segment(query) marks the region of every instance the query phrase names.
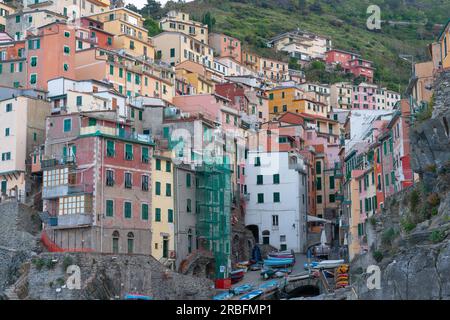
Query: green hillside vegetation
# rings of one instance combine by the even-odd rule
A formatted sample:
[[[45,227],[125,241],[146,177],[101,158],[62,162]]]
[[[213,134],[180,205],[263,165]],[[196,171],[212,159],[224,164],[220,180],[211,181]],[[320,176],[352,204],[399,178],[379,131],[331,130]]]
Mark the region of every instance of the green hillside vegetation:
[[[267,40],[280,33],[299,28],[330,37],[333,42],[333,47],[359,53],[365,58],[373,61],[376,68],[375,81],[393,90],[404,90],[410,76],[411,64],[399,58],[399,54],[414,55],[415,61],[428,60],[427,45],[434,40],[441,26],[434,24],[443,24],[447,21],[450,10],[450,1],[440,0],[279,0],[245,0],[241,1],[217,0],[197,0],[189,3],[169,1],[165,8],[142,9],[142,13],[146,16],[151,15],[154,19],[158,19],[171,9],[178,9],[190,13],[195,20],[206,22],[205,17],[209,14],[208,22],[215,32],[221,32],[240,39],[251,50],[264,56],[288,60],[287,56],[275,52],[266,46]],[[366,12],[368,6],[373,4],[379,5],[381,9],[381,20],[386,21],[396,21],[401,23],[393,26],[383,21],[381,30],[371,31],[366,28],[366,21],[369,16]],[[319,67],[305,73],[312,76],[311,80],[332,82],[345,80],[346,77],[340,74],[327,72]],[[152,28],[152,35],[156,29]]]

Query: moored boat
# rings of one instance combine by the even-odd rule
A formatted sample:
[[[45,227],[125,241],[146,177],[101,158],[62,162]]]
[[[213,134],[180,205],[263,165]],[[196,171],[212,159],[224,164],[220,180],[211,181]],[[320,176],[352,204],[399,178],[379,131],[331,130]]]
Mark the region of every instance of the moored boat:
[[[240,286],[239,286],[233,289],[232,288],[232,292],[235,294],[233,295],[240,295],[248,292],[252,290],[253,289],[253,285],[249,284],[245,284]]]
[[[264,260],[264,265],[267,266],[272,267],[276,267],[289,266],[294,264],[294,259],[289,258],[285,259],[279,258],[271,258],[269,257],[268,259]]]
[[[229,292],[225,292],[221,293],[213,297],[213,300],[219,300],[223,301],[224,300],[228,300],[232,298],[234,296],[233,293]]]
[[[264,292],[261,290],[255,290],[241,297],[239,300],[254,300],[261,296]]]

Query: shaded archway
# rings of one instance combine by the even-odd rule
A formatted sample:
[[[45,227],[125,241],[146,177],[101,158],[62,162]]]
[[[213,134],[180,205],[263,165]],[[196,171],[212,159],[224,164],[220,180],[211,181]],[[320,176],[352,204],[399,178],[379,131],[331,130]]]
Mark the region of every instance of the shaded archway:
[[[306,286],[301,286],[296,288],[288,293],[288,298],[307,297],[312,297],[320,295],[320,288],[316,286],[312,285],[304,285]]]
[[[246,229],[250,230],[252,233],[255,240],[255,243],[259,243],[259,229],[257,225],[250,225],[246,226]]]
[[[200,265],[196,265],[193,269],[193,276],[200,277],[202,276],[202,269]]]
[[[212,281],[215,277],[215,266],[213,262],[209,263],[205,266],[205,270],[206,276],[208,279],[212,279]]]

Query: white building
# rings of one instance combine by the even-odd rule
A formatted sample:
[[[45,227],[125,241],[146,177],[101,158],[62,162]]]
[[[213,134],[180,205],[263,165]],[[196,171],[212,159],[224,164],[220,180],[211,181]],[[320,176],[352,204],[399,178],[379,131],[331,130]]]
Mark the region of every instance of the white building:
[[[69,113],[97,111],[117,110],[119,117],[124,119],[128,117],[127,98],[116,91],[111,84],[94,80],[85,80],[77,81],[61,77],[48,81],[48,97],[52,102],[52,113],[58,113],[63,110]]]
[[[297,252],[304,252],[307,245],[307,172],[303,159],[299,155],[289,152],[249,152],[246,162],[245,175],[248,195],[245,221],[247,228],[253,232],[259,243],[269,244],[281,250],[293,250]]]

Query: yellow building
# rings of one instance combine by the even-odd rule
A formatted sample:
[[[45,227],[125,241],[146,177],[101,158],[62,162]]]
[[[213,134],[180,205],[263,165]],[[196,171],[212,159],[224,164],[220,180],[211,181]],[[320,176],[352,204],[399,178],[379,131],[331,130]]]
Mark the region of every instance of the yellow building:
[[[156,56],[159,59],[173,66],[175,66],[185,61],[192,61],[203,65],[208,68],[214,68],[214,56],[213,49],[206,44],[199,41],[192,37],[179,32],[173,32],[165,31],[153,37],[153,41],[157,51]]]
[[[151,39],[148,36],[148,31],[144,26],[144,20],[141,15],[125,8],[118,8],[90,16],[89,18],[102,22],[105,31],[116,35],[113,43],[116,48],[124,50],[131,55],[136,56],[144,56],[154,59],[155,51],[152,45]]]
[[[269,117],[272,119],[278,115],[285,112],[290,112],[297,113],[301,111],[297,108],[298,104],[296,101],[302,97],[303,93],[300,89],[294,86],[280,86],[273,89],[269,91]]]
[[[449,21],[444,28],[439,37],[438,40],[440,44],[441,50],[441,60],[442,66],[444,69],[450,67],[450,21]]]
[[[167,151],[154,156],[152,167],[152,178],[153,182],[152,199],[152,253],[153,257],[168,266],[174,267],[175,257],[175,232],[174,197],[174,189],[167,195],[166,189],[175,187],[173,176],[174,169],[171,159],[171,152]]]
[[[150,62],[122,55],[116,52],[97,48],[89,49],[77,52],[75,56],[76,68],[76,80],[94,79],[101,81],[108,80],[118,92],[131,98],[138,96],[158,97],[169,102],[173,100],[174,92],[175,76],[173,70]]]
[[[15,12],[15,9],[12,7],[2,2],[0,2],[0,32],[5,32],[6,24],[6,17],[11,14]]]
[[[176,66],[176,78],[192,86],[195,94],[208,94],[214,92],[214,83],[211,79],[211,74],[209,74],[204,66],[191,61],[186,61]]]
[[[360,216],[362,211],[360,203],[359,182],[361,180],[362,172],[361,170],[352,170],[352,178],[349,183],[351,198],[350,212],[349,223],[348,246],[349,250],[349,255],[350,261],[357,255],[361,252],[361,243],[359,237],[360,233]]]
[[[167,13],[167,16],[160,21],[160,28],[165,31],[180,32],[184,34],[194,38],[200,42],[208,45],[208,26],[201,23],[191,20],[189,14],[173,10]]]
[[[328,114],[328,106],[325,104],[309,99],[303,98],[299,98],[301,99],[296,100],[295,109],[296,107],[296,112],[303,113],[315,116],[325,117],[326,118]]]

